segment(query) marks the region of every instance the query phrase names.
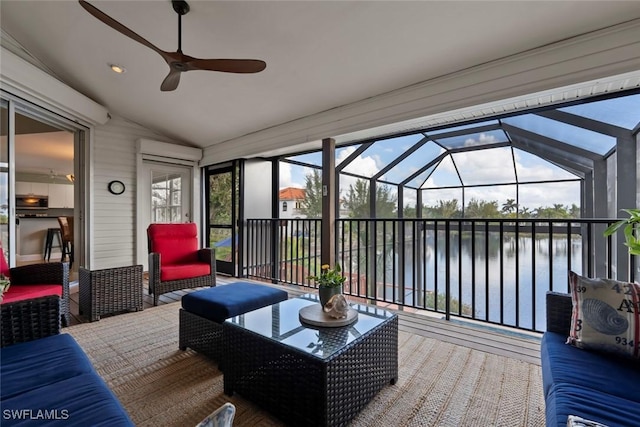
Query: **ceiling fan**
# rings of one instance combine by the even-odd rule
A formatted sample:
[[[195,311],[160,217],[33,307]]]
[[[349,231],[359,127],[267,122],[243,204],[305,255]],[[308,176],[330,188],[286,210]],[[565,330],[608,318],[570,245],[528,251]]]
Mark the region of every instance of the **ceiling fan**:
[[[176,89],[179,83],[182,72],[197,70],[213,71],[233,73],[256,73],[266,69],[265,61],[250,59],[201,59],[192,57],[182,53],[181,44],[181,34],[182,30],[181,19],[190,9],[186,1],[178,0],[172,0],[173,9],[179,15],[178,30],[178,50],[174,52],[167,52],[160,49],[136,33],[115,20],[84,0],[79,0],[80,5],[87,11],[102,22],[132,39],[150,48],[160,54],[170,67],[169,73],[160,86],[162,91],[172,91]]]

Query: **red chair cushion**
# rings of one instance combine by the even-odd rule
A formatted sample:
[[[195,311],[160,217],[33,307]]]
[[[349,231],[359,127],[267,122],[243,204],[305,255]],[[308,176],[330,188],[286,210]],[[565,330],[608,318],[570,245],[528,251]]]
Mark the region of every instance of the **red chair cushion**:
[[[149,245],[150,252],[161,253],[160,261],[162,266],[180,264],[189,264],[198,262],[198,250],[197,227],[195,223],[183,223],[179,224],[151,224],[148,229]],[[201,274],[196,274],[194,277]]]
[[[168,281],[192,278],[202,276],[210,275],[211,271],[210,265],[207,263],[190,263],[192,264],[172,265],[163,265],[161,268],[161,281]]]
[[[11,285],[7,292],[4,292],[2,304],[29,299],[52,295],[57,295],[62,297],[62,286],[53,284],[37,284],[35,285]]]

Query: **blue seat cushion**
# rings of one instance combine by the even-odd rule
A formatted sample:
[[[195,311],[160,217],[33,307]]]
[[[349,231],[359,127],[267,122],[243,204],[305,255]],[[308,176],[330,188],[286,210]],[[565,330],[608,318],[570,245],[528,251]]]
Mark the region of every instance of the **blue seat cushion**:
[[[0,389],[0,399],[3,400],[40,387],[56,383],[69,378],[88,373],[93,372],[93,367],[82,349],[69,334],[60,334],[36,340],[17,344],[2,348],[0,355],[2,382]]]
[[[26,393],[2,400],[3,426],[35,426],[39,425],[56,426],[102,426],[106,427],[135,426],[115,396],[97,373],[91,372],[78,375],[58,382],[33,389]]]
[[[286,291],[260,285],[244,282],[235,282],[225,285],[219,285],[215,287],[193,292],[182,297],[182,308],[191,313],[222,324],[225,319],[289,299]]]
[[[133,426],[132,422],[115,395],[111,391],[103,380],[95,371],[90,361],[82,349],[71,335],[61,334],[5,347],[0,350],[0,373],[2,380],[0,391],[0,405],[2,409],[2,426],[12,426],[53,425]]]
[[[636,426],[640,417],[640,403],[631,400],[633,396],[633,391],[629,389],[629,395],[625,398],[613,396],[593,388],[564,384],[555,384],[550,387],[549,395],[545,401],[546,421],[546,427],[566,427],[568,415],[575,415],[591,421],[595,421],[610,427],[623,427]]]
[[[637,360],[617,356],[613,354],[579,349],[565,343],[568,337],[557,333],[546,332],[543,336],[541,343],[541,364],[543,376],[543,387],[544,395],[548,396],[553,385],[565,384],[571,386],[579,386],[596,390],[612,396],[628,399],[631,393],[640,389],[640,364]],[[640,403],[640,393],[636,392],[634,400]]]

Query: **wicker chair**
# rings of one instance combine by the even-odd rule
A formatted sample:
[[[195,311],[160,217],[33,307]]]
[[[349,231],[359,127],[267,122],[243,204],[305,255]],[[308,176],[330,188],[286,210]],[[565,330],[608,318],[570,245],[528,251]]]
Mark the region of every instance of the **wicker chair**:
[[[214,250],[210,248],[199,249],[196,223],[182,223],[180,224],[151,224],[147,230],[149,255],[149,293],[154,295],[154,305],[158,304],[159,295],[177,290],[201,287],[212,287],[216,285],[216,278],[215,255]]]
[[[60,308],[60,313],[62,325],[66,326],[70,325],[69,299],[69,265],[65,262],[44,263],[27,265],[13,268],[9,268],[5,258],[1,244],[0,247],[0,273],[10,278],[11,284],[8,292],[13,293],[23,287],[32,286],[36,289],[35,286],[42,285],[61,285]],[[33,295],[34,299],[43,295]],[[29,298],[29,292],[26,292],[26,298]],[[26,289],[20,289],[22,292]]]
[[[61,327],[61,315],[60,311],[61,307],[60,298],[56,295],[48,295],[46,296],[22,300],[17,301],[0,305],[0,348],[19,343],[31,341],[37,339],[59,334]]]

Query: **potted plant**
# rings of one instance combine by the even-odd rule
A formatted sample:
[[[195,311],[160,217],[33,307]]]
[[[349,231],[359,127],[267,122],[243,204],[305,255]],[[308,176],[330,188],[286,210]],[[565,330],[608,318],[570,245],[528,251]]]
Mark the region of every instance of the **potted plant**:
[[[625,238],[625,244],[629,249],[629,255],[640,255],[640,242],[638,238],[638,228],[640,225],[640,209],[623,209],[622,211],[626,212],[630,216],[627,218],[616,222],[612,224],[605,230],[604,235],[605,237],[609,237],[624,226],[623,230]]]
[[[313,280],[318,284],[318,292],[321,305],[324,307],[328,301],[333,295],[342,293],[342,288],[346,278],[342,274],[340,265],[337,263],[334,269],[330,268],[329,264],[323,264],[321,267],[321,272],[319,276],[308,276],[308,279]]]

